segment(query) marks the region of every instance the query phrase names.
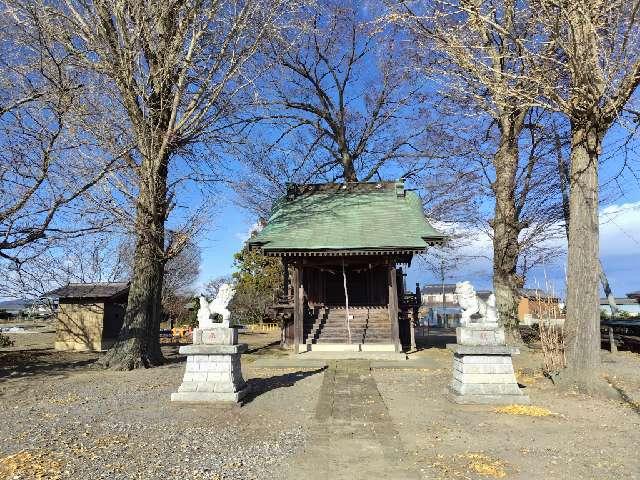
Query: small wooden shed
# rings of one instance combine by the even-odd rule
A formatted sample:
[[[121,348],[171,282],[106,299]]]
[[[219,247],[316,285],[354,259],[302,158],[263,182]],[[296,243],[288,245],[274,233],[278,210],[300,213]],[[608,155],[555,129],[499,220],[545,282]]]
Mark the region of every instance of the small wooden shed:
[[[265,255],[280,257],[284,265],[285,276],[282,289],[287,295],[285,301],[292,311],[292,321],[284,321],[283,343],[292,346],[297,353],[312,350],[351,351],[397,351],[410,342],[410,316],[419,306],[419,292],[407,293],[401,265],[409,265],[414,254],[423,253],[427,246],[442,242],[444,237],[425,220],[421,201],[416,193],[405,189],[403,182],[361,183],[341,184],[290,185],[286,196],[278,202],[265,228],[248,242],[251,247],[261,250]]]
[[[73,283],[48,293],[48,297],[59,297],[59,306],[57,314],[55,350],[89,350],[98,351],[108,349],[116,340],[123,323],[129,289],[129,283],[115,282],[117,283]]]

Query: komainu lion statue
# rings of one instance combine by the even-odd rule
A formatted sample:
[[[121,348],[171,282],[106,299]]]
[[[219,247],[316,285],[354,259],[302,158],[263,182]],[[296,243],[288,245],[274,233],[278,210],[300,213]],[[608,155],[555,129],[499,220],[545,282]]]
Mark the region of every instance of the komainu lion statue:
[[[477,296],[474,288],[470,282],[466,281],[457,283],[455,292],[458,297],[458,303],[462,310],[460,324],[465,326],[471,323],[486,323],[492,324],[497,322],[496,304],[495,295],[492,293],[486,301]],[[472,317],[477,314],[481,317],[477,322],[472,322]]]
[[[233,286],[225,283],[221,285],[214,300],[208,303],[204,296],[199,296],[200,306],[197,314],[197,318],[200,330],[201,329],[213,328],[217,326],[228,327],[230,326],[229,318],[231,314],[227,308],[236,291]],[[222,318],[222,323],[221,325],[212,321],[212,314],[219,314]]]

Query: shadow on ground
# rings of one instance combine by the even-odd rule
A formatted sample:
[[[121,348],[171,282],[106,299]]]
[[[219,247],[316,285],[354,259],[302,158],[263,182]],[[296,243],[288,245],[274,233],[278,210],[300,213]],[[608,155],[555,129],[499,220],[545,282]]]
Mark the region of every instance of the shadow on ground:
[[[246,381],[249,391],[242,404],[247,404],[251,402],[259,396],[270,391],[280,388],[292,387],[299,381],[322,372],[327,368],[323,367],[314,370],[310,370],[291,372],[267,378],[252,378]]]
[[[280,345],[280,341],[274,341],[270,343],[267,344],[246,350],[246,354],[262,354],[267,353],[268,350],[274,347],[276,347]]]
[[[98,355],[94,353],[63,353],[50,349],[32,349],[26,350],[4,352],[0,353],[0,379],[5,380],[11,378],[33,377],[39,375],[64,375],[76,370],[88,367],[97,360]]]
[[[431,348],[446,349],[446,345],[449,343],[456,343],[456,336],[455,329],[443,328],[430,328],[427,335],[416,337],[416,346],[418,350],[422,350]]]

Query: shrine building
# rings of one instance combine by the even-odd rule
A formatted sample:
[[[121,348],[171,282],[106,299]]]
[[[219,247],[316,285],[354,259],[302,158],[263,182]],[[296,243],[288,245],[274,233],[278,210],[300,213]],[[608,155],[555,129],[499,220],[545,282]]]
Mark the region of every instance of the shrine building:
[[[265,255],[280,257],[284,265],[283,296],[274,308],[283,314],[283,342],[297,352],[316,351],[380,351],[399,352],[413,343],[413,327],[417,320],[420,297],[419,288],[408,293],[404,279],[403,268],[410,265],[414,254],[423,253],[428,246],[441,243],[445,236],[433,228],[425,219],[421,200],[415,192],[405,189],[403,181],[393,182],[299,185],[288,185],[286,196],[278,201],[264,229],[249,240],[249,248],[260,249]]]

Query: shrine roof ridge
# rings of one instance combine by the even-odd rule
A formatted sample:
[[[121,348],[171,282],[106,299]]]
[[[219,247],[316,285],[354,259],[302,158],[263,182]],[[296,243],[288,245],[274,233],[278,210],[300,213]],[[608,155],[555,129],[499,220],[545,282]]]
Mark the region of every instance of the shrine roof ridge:
[[[287,194],[278,201],[264,229],[248,241],[252,248],[261,248],[265,253],[288,252],[372,252],[376,251],[380,254],[403,251],[407,253],[420,253],[430,244],[441,243],[445,236],[432,227],[424,217],[422,202],[416,192],[405,189],[403,181],[391,182],[366,182],[339,184],[288,185]]]

